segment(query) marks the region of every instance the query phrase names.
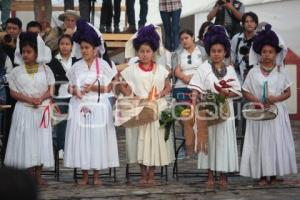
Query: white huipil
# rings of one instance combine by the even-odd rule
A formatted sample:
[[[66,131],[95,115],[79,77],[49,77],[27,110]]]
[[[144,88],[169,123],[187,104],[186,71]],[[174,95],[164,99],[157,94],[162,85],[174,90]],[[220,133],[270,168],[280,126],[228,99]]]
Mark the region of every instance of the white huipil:
[[[94,170],[99,170],[119,166],[118,150],[117,145],[116,133],[113,121],[112,109],[108,99],[107,95],[100,94],[100,100],[98,103],[98,93],[92,91],[84,95],[82,99],[80,99],[75,96],[72,97],[69,104],[69,117],[67,125],[65,144],[64,164],[66,167],[79,168],[85,170],[93,169]],[[74,64],[71,69],[67,72],[67,76],[71,85],[81,88],[86,84],[92,84],[97,78],[96,59],[93,62],[89,70],[87,63],[82,59]],[[108,63],[101,59],[99,59],[99,80],[101,86],[106,86],[111,82],[116,73],[109,65]],[[84,116],[84,108],[88,109],[91,112],[87,112]]]
[[[54,164],[52,137],[52,129],[48,115],[48,111],[44,112],[46,108],[49,104],[49,100],[45,100],[37,109],[27,103],[17,101],[13,114],[7,148],[4,162],[6,166],[21,168],[30,168],[30,167],[43,165],[45,167],[52,167]],[[24,95],[37,98],[42,96],[48,89],[50,85],[54,85],[55,83],[54,75],[49,67],[45,65],[40,65],[37,73],[29,75],[26,71],[25,66],[18,66],[13,69],[8,78],[9,86],[11,90]],[[44,126],[40,126],[44,115]]]
[[[287,107],[284,102],[279,102],[275,103],[278,109],[278,114],[276,118],[272,120],[260,121],[247,120],[245,137],[241,163],[240,175],[255,178],[259,178],[263,176],[274,176],[278,175],[281,176],[292,173],[297,173],[297,168],[295,154],[295,149]],[[263,93],[263,85],[267,80],[268,86],[268,95],[277,96],[283,93],[283,91],[290,87],[291,83],[286,73],[284,68],[280,67],[280,71],[276,68],[267,76],[263,75],[259,66],[255,66],[248,74],[243,85],[243,90],[249,92],[261,100]]]
[[[232,99],[228,99],[229,103],[230,111],[230,118],[225,121],[218,124],[214,125],[208,127],[208,155],[201,152],[198,155],[198,169],[209,169],[214,171],[227,172],[235,172],[239,170],[237,145],[236,138],[236,134],[233,104]],[[220,80],[217,78],[213,72],[211,64],[207,60],[197,71],[191,79],[189,88],[198,90],[199,92],[203,92],[197,87],[199,87],[203,90],[210,90],[217,93],[214,87],[214,83],[218,84]],[[236,91],[240,91],[241,87],[234,69],[232,66],[227,66],[227,71],[226,75],[221,79],[223,80],[234,79],[234,81],[227,83]],[[199,86],[195,87],[192,85]]]
[[[132,128],[126,128],[126,139],[127,161],[129,163],[137,163],[142,164],[148,166],[164,166],[169,164],[174,158],[174,153],[172,139],[171,135],[167,141],[164,140],[165,129],[160,128],[159,120],[154,121],[154,122],[144,125]],[[155,74],[153,71],[149,72],[145,72],[139,68],[138,64],[133,64],[128,67],[121,72],[121,75],[132,90],[135,95],[141,98],[147,98],[151,90],[153,85],[155,85],[158,93],[164,89],[165,81],[169,73],[163,65],[157,64]],[[167,107],[167,102],[163,97],[157,100],[159,113]]]

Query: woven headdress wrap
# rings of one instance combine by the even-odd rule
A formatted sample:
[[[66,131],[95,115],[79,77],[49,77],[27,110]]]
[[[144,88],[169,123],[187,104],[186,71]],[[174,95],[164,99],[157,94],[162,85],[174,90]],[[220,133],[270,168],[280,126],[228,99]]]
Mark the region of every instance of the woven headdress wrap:
[[[276,63],[277,66],[283,66],[284,64],[283,62],[285,57],[287,53],[287,48],[284,42],[280,36],[272,30],[271,31],[272,26],[269,24],[265,24],[267,25],[263,26],[261,31],[257,32],[256,36],[254,37],[253,44],[250,50],[249,55],[249,64],[251,65],[255,65],[259,64],[261,57],[261,51],[263,47],[263,46],[268,45],[273,46],[277,52]]]

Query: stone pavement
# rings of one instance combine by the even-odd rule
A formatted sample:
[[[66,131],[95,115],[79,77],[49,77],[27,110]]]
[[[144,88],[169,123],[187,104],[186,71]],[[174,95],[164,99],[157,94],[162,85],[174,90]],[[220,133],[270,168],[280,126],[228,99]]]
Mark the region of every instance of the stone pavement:
[[[99,187],[89,186],[78,186],[74,183],[72,170],[61,167],[61,172],[60,181],[58,182],[51,176],[46,176],[49,186],[40,190],[40,198],[49,200],[68,199],[84,200],[87,199],[93,200],[100,199],[115,199],[130,200],[135,199],[139,200],[146,199],[210,199],[223,200],[227,199],[248,200],[252,199],[269,200],[300,200],[300,173],[284,177],[284,181],[276,185],[262,187],[257,185],[257,182],[251,180],[251,179],[233,175],[229,177],[229,184],[227,188],[221,188],[217,186],[213,189],[207,189],[205,185],[205,172],[200,173],[197,169],[196,159],[189,159],[179,160],[179,171],[192,171],[198,173],[187,177],[180,176],[179,181],[172,177],[172,172],[173,164],[169,165],[168,170],[168,182],[166,182],[164,177],[157,176],[155,185],[151,187],[143,187],[138,185],[138,176],[132,176],[128,184],[125,177],[125,138],[123,130],[118,130],[119,155],[120,154],[121,167],[117,168],[117,181],[114,183],[112,178],[102,178],[103,186]],[[298,169],[300,172],[300,122],[292,122],[295,143]],[[138,166],[131,166],[130,171],[139,172]],[[159,168],[156,172],[160,172]],[[103,173],[108,172],[103,170]]]

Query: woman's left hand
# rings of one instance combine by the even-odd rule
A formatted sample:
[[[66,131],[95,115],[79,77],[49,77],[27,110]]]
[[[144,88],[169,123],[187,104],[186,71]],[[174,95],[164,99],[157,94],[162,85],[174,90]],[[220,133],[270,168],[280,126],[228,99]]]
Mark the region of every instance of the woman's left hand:
[[[156,94],[155,97],[157,99],[161,98],[165,96],[161,91],[160,93]]]
[[[90,92],[92,88],[92,85],[90,84],[85,84],[83,87],[83,91],[86,93]]]
[[[229,96],[230,92],[228,89],[224,88],[222,88],[220,92],[221,93],[225,95],[227,98]]]
[[[273,104],[277,102],[278,101],[278,97],[276,96],[272,96],[272,95],[268,97],[268,103]]]

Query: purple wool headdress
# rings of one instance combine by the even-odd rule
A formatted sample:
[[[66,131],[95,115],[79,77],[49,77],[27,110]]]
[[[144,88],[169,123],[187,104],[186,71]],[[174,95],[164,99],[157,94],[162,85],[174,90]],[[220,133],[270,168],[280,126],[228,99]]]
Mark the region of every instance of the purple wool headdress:
[[[214,26],[210,26],[205,34],[203,42],[204,44],[205,49],[208,55],[210,54],[210,50],[212,45],[217,44],[222,44],[224,47],[226,53],[225,56],[226,58],[230,57],[231,46],[230,41],[230,40],[226,31],[225,28],[219,25],[212,25]]]
[[[268,45],[269,45],[275,48],[276,52],[279,53],[282,49],[279,45],[279,39],[276,33],[272,30],[271,29],[272,25],[268,24],[264,26],[264,30],[258,32],[254,38],[253,43],[253,49],[256,53],[260,55],[262,50],[263,46]]]
[[[152,24],[147,26],[146,26],[142,28],[138,31],[137,36],[133,41],[133,45],[136,51],[137,50],[138,50],[141,45],[145,43],[148,43],[153,51],[155,52],[156,51],[159,49],[160,39],[160,37],[156,31],[154,26]]]
[[[101,39],[94,29],[94,28],[89,25],[85,20],[81,19],[78,19],[76,25],[77,25],[77,29],[72,38],[73,41],[78,43],[79,44],[83,41],[87,42],[95,47],[97,47],[101,45]]]

